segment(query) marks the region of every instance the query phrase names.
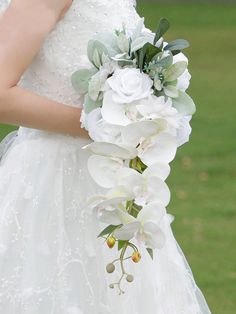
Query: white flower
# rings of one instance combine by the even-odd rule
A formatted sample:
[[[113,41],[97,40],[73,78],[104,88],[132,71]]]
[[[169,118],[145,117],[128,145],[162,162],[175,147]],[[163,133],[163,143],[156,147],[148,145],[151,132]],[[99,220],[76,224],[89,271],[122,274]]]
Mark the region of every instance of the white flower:
[[[138,148],[138,155],[143,162],[148,166],[155,164],[157,162],[170,163],[174,158],[176,154],[177,146],[177,144],[176,137],[172,135],[165,132],[161,132],[163,133],[158,134],[155,136],[150,137],[146,139],[144,138],[141,142]]]
[[[143,121],[135,123],[130,124],[125,127],[121,130],[122,139],[122,143],[126,145],[130,144],[137,148],[138,153],[138,157],[148,166],[152,165],[158,162],[169,164],[174,158],[176,153],[177,147],[177,141],[175,136],[166,132],[162,132],[162,130],[165,125],[161,119],[157,123],[154,121]]]
[[[130,113],[133,111],[132,106],[132,104],[121,104],[113,100],[113,92],[114,91],[110,90],[106,92],[105,91],[103,101],[103,105],[101,109],[101,113],[104,120],[109,123],[123,126],[128,125],[131,121],[130,116],[128,116],[128,113]]]
[[[107,81],[108,86],[112,89],[113,93],[112,97],[114,101],[123,104],[132,102],[149,96],[153,92],[152,89],[153,82],[147,74],[140,72],[140,70],[135,68],[125,68],[123,69],[119,69],[115,71],[113,75]]]
[[[121,128],[120,126],[108,123],[102,118],[101,112],[101,108],[97,108],[93,110],[88,114],[86,114],[83,110],[81,117],[82,127],[85,127],[88,131],[90,137],[96,142],[104,142],[115,143],[119,141],[120,140],[121,132]]]
[[[119,158],[107,157],[105,156],[93,155],[89,157],[88,162],[88,169],[90,174],[93,178],[96,183],[102,187],[106,188],[110,188],[115,186],[117,181],[116,176],[117,178],[117,173],[122,167],[123,169],[123,160]]]
[[[170,200],[170,192],[168,187],[163,180],[163,174],[155,173],[154,170],[155,168],[151,171],[147,169],[141,174],[134,170],[126,167],[124,167],[119,169],[116,176],[116,184],[113,189],[108,193],[112,199],[117,194],[116,187],[118,187],[118,191],[122,186],[126,192],[126,195],[130,195],[134,199],[136,204],[143,206],[151,202],[157,201],[161,203],[165,206],[167,206]],[[169,169],[169,165],[162,165],[165,173],[168,173]]]
[[[177,79],[177,86],[176,84],[177,89],[181,90],[182,91],[186,91],[188,89],[190,82],[191,76],[187,68],[184,73]],[[188,63],[188,58],[181,52],[173,57],[173,63],[176,63],[180,61],[184,61]]]
[[[164,96],[158,97],[152,95],[148,98],[138,102],[140,103],[136,106],[136,107],[139,113],[142,115],[143,119],[150,120],[155,120],[162,119],[166,121],[167,128],[169,125],[178,129],[180,117],[177,110],[173,107],[172,106],[172,102],[170,98],[169,97],[166,101]]]
[[[140,241],[144,242],[147,247],[152,248],[160,248],[164,246],[165,240],[165,236],[163,232],[160,227],[160,222],[161,224],[162,219],[166,213],[166,211],[164,207],[158,203],[154,203],[144,206],[138,214],[136,219],[130,215],[125,217],[127,219],[122,219],[124,216],[120,215],[120,222],[123,226],[115,230],[114,233],[115,237],[121,240],[129,240],[135,237]],[[116,212],[121,211],[119,209],[112,212],[111,215],[115,215],[118,216]]]
[[[170,169],[169,165],[162,163],[156,163],[149,167],[141,174],[133,169],[124,166],[124,164],[122,160],[118,158],[108,157],[95,155],[89,157],[88,164],[88,169],[91,176],[98,185],[104,188],[110,189],[105,195],[96,197],[93,203],[98,205],[102,202],[110,200],[111,201],[121,197],[130,200],[135,199],[135,202],[139,205],[144,205],[157,200],[165,206],[170,202],[170,193],[168,187],[164,181],[167,177],[169,175]]]
[[[189,141],[189,139],[192,129],[190,125],[190,121],[192,117],[193,116],[183,116],[180,122],[180,126],[177,131],[177,143],[178,147],[184,144]]]

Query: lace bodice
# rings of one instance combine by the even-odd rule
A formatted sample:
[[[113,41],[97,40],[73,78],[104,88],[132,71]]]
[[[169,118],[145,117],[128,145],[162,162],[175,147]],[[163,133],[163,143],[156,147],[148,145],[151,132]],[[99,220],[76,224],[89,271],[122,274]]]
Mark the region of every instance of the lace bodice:
[[[71,74],[81,66],[87,64],[86,50],[88,41],[95,32],[109,30],[121,27],[123,22],[129,27],[134,27],[140,18],[135,9],[135,0],[75,0],[64,17],[47,36],[43,45],[30,66],[23,75],[18,85],[54,100],[70,105],[76,106],[81,105],[82,100],[79,96],[73,89],[71,85],[70,78]],[[11,0],[0,0],[0,14],[8,5]]]

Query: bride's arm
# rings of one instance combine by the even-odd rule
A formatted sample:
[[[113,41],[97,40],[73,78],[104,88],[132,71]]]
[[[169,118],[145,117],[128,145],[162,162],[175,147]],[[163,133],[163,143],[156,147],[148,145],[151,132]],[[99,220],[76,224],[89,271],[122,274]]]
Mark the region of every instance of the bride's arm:
[[[44,130],[54,132],[69,134],[76,136],[88,137],[87,132],[80,128],[80,109],[68,106],[64,104],[53,101],[17,86],[17,84],[21,76],[30,64],[42,45],[47,34],[51,31],[58,20],[65,12],[69,5],[73,1],[67,0],[12,0],[11,4],[0,19],[0,123],[25,126]]]

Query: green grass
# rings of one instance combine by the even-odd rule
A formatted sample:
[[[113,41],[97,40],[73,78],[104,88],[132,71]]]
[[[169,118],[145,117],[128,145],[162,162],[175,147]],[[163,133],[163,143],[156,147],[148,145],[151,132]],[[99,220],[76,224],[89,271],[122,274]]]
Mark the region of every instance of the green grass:
[[[235,39],[236,29],[236,5],[172,4],[151,4],[145,3],[138,6],[139,13],[146,17],[146,25],[154,30],[160,17],[165,16],[170,20],[172,27],[167,37],[168,40],[182,37],[190,40],[191,48],[185,51],[190,59],[190,69],[193,77],[190,92],[197,105],[197,112],[192,121],[193,131],[190,143],[180,149],[176,159],[172,164],[172,172],[168,182],[172,192],[172,200],[168,210],[176,217],[173,227],[176,237],[188,259],[198,284],[204,292],[213,313],[218,314],[235,314],[236,302],[236,253],[235,249],[236,235],[236,213],[235,204],[236,180],[236,142],[235,138],[236,130],[236,116],[235,59],[236,43]],[[0,137],[4,135],[11,129],[0,125]]]
[[[192,47],[185,52],[190,57],[190,69],[193,77],[190,92],[197,105],[197,112],[192,120],[193,131],[190,143],[180,149],[176,159],[172,164],[172,172],[168,182],[172,191],[172,200],[168,210],[176,217],[173,227],[176,237],[188,259],[197,281],[204,293],[214,314],[235,314],[236,302],[236,253],[235,249],[236,235],[235,229],[236,223],[235,195],[236,189],[236,116],[235,59],[236,43],[235,39],[236,29],[236,5],[193,5],[141,4],[139,8],[139,14],[146,17],[146,25],[155,31],[158,19],[163,16],[169,19],[172,25],[167,40],[184,37],[190,41]]]

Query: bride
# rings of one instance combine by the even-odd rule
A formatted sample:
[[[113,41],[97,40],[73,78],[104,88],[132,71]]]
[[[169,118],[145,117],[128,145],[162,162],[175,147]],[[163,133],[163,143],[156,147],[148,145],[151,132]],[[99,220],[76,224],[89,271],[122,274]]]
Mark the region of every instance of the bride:
[[[112,250],[105,249],[97,235],[101,229],[97,220],[86,206],[87,195],[95,194],[98,189],[87,171],[88,153],[80,148],[91,141],[85,130],[81,128],[80,121],[81,106],[84,100],[72,89],[69,76],[80,67],[87,64],[86,53],[87,42],[95,32],[121,27],[123,22],[129,27],[136,25],[140,18],[135,9],[135,0],[0,0],[0,123],[22,126],[18,131],[10,135],[1,143],[0,186],[0,313],[5,314],[164,314],[210,314],[204,297],[194,281],[193,276],[181,250],[175,240],[170,227],[171,217],[167,214],[163,223],[167,239],[165,247],[157,251],[154,260],[142,251],[142,262],[131,268],[135,279],[133,284],[126,283],[126,294],[120,295],[110,288],[105,266],[112,256]]]

